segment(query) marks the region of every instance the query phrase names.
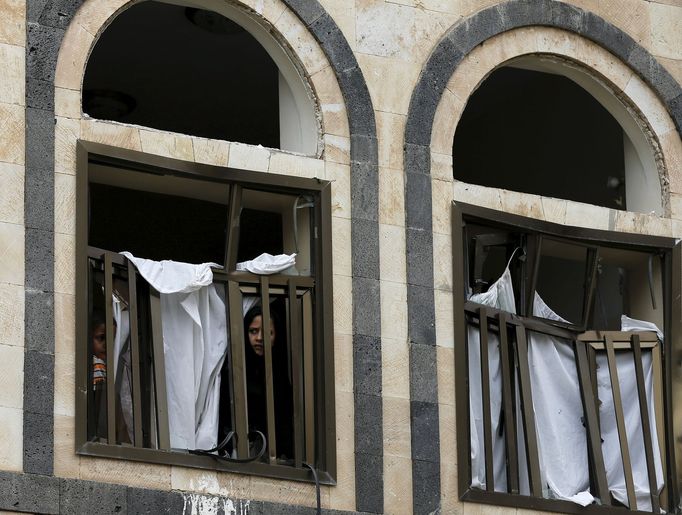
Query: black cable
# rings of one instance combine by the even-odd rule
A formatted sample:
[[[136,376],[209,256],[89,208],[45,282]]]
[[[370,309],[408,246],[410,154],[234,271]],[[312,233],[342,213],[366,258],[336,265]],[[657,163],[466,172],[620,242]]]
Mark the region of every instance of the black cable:
[[[249,436],[258,435],[262,442],[259,452],[253,456],[250,456],[246,458],[233,458],[228,455],[225,449],[229,441],[235,438],[236,434],[232,431],[215,447],[211,449],[188,449],[187,451],[192,454],[209,456],[219,460],[226,461],[232,463],[247,463],[258,460],[264,455],[267,447],[267,441],[265,435],[261,432],[257,430],[249,433]],[[221,452],[225,452],[225,454],[220,454]],[[214,454],[216,452],[219,454]]]
[[[315,468],[311,465],[305,462],[301,463],[310,469],[312,473],[315,482],[316,490],[317,511],[317,515],[321,515],[321,504],[320,485],[318,476]]]

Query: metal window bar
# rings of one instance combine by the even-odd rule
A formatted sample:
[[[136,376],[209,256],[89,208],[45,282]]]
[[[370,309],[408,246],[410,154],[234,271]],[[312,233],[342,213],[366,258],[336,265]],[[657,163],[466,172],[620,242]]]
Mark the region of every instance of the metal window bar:
[[[513,494],[519,494],[519,476],[515,410],[513,394],[515,390],[514,385],[514,377],[511,365],[513,358],[513,351],[510,356],[508,337],[507,322],[508,315],[502,311],[498,316],[500,347],[500,358],[502,369],[502,384],[510,386],[502,388],[505,439],[507,460],[507,479],[509,492]]]
[[[140,366],[139,334],[138,325],[137,288],[136,271],[132,262],[128,261],[127,263],[129,298],[130,338],[131,353],[133,408],[134,434],[134,445],[137,447],[143,447],[144,443],[142,427],[142,398],[141,389]]]
[[[113,266],[110,253],[107,253],[103,255],[104,261],[104,284],[105,318],[106,358],[107,376],[106,384],[107,428],[107,440],[109,444],[117,444],[116,431],[116,402],[115,381],[113,376],[114,366],[114,339],[112,294],[113,290]]]
[[[104,273],[104,288],[107,352],[107,371],[114,371],[114,341],[112,296],[114,274],[122,272],[127,278],[129,298],[130,335],[133,409],[133,446],[138,447],[152,447],[162,449],[170,449],[170,435],[168,426],[167,403],[160,303],[159,293],[150,286],[147,301],[149,316],[148,324],[143,316],[143,335],[148,328],[152,347],[148,349],[140,341],[138,294],[138,275],[132,262],[119,254],[91,247],[88,255]],[[107,381],[107,440],[111,443],[118,443],[116,417],[118,396],[115,388],[115,381]],[[151,361],[151,370],[147,371],[145,365]]]
[[[488,324],[487,309],[484,307],[480,307],[478,313],[479,318],[480,350],[481,386],[484,441],[485,470],[486,482],[486,490],[494,493],[494,479],[493,458],[491,410],[490,384],[489,373],[489,359]]]
[[[262,324],[261,328],[263,336],[265,365],[265,380],[267,433],[269,461],[273,464],[276,463],[277,457],[276,427],[273,384],[272,343],[270,336],[270,328],[271,324],[270,307],[269,282],[267,276],[261,276],[260,287],[260,292],[262,311]]]
[[[289,326],[292,360],[293,415],[294,429],[294,462],[296,467],[301,468],[303,461],[304,442],[303,427],[303,393],[302,366],[301,359],[303,354],[301,340],[302,331],[301,322],[301,311],[297,297],[297,280],[293,278],[289,280],[288,289],[288,302]]]
[[[630,509],[637,509],[634,487],[632,465],[630,459],[615,358],[615,351],[632,351],[636,369],[638,394],[653,511],[657,513],[663,503],[657,492],[652,439],[652,429],[646,396],[641,352],[644,348],[652,352],[655,388],[655,411],[657,420],[661,401],[660,378],[660,348],[654,332],[633,333],[617,331],[589,331],[578,335],[572,333],[578,377],[582,400],[587,440],[592,491],[603,505],[611,505],[602,449],[596,381],[596,351],[606,351],[622,454]],[[518,373],[522,419],[531,496],[542,497],[542,491],[537,438],[534,417],[528,357],[527,330],[563,337],[570,335],[566,330],[523,318],[495,309],[466,302],[467,325],[478,326],[480,335],[481,369],[486,487],[487,492],[494,492],[492,457],[492,430],[490,408],[489,358],[488,349],[490,332],[499,333],[502,376],[502,394],[507,464],[508,492],[518,494],[518,458],[514,433],[517,427],[515,422],[514,375],[508,365],[514,357]],[[509,330],[513,330],[514,338],[510,338]],[[525,326],[529,321],[532,329]]]
[[[303,335],[303,364],[304,370],[303,374],[305,415],[304,413],[305,437],[305,461],[310,464],[316,464],[315,445],[315,383],[314,378],[313,323],[313,311],[312,300],[313,294],[309,291],[305,291],[301,298],[302,304],[303,326],[302,337]]]
[[[642,427],[642,435],[645,454],[652,509],[652,513],[659,513],[661,508],[667,507],[664,495],[659,495],[658,491],[653,448],[652,429],[646,394],[646,388],[642,360],[642,348],[651,351],[654,380],[654,411],[659,425],[663,423],[661,414],[662,406],[660,347],[656,334],[652,332],[634,332],[607,331],[601,332],[591,331],[578,336],[578,344],[588,342],[591,353],[594,355],[596,351],[606,351],[620,445],[629,509],[638,509],[634,487],[633,470],[629,450],[624,418],[624,413],[616,364],[615,351],[631,351],[634,362],[639,409]],[[663,470],[666,470],[664,449],[659,445]],[[657,439],[661,442],[661,432],[657,427]],[[592,359],[596,368],[596,358]]]
[[[234,411],[232,419],[237,440],[237,458],[242,459],[248,458],[249,453],[248,430],[248,413],[245,357],[243,344],[245,336],[243,329],[242,294],[238,283],[229,280],[228,285],[229,312],[232,360],[232,389]]]

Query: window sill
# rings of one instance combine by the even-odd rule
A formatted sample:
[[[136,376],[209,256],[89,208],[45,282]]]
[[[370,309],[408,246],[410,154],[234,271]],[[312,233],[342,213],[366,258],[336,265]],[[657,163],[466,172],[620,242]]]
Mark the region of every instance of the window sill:
[[[584,507],[569,501],[554,499],[549,499],[499,492],[489,492],[473,488],[469,488],[460,496],[460,500],[467,502],[479,503],[497,506],[502,506],[532,510],[546,511],[569,514],[622,514],[627,513],[642,514],[650,512],[635,510],[630,510],[626,507],[618,506],[610,506],[595,504],[589,505]]]
[[[77,455],[94,457],[120,459],[128,461],[152,463],[245,474],[287,480],[314,483],[314,478],[309,470],[298,469],[283,465],[272,465],[260,462],[243,463],[231,463],[205,456],[191,454],[185,451],[166,451],[157,449],[137,448],[126,445],[120,445],[112,446],[104,443],[92,442],[85,442],[77,451]],[[319,483],[323,485],[336,486],[336,479],[325,471],[318,471]]]

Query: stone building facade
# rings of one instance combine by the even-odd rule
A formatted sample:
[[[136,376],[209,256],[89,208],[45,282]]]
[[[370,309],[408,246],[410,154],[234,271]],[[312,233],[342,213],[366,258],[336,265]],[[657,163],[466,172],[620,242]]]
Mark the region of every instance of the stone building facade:
[[[171,2],[249,19],[296,73],[311,98],[313,145],[296,152],[100,119],[83,114],[82,91],[88,60],[99,39],[122,13],[139,3],[131,0],[3,0],[0,5],[0,179],[0,510],[42,513],[315,513],[315,483],[165,464],[84,455],[78,452],[76,306],[78,141],[96,143],[188,163],[330,181],[333,306],[333,396],[336,464],[333,485],[321,485],[321,503],[324,513],[487,513],[525,510],[461,501],[458,488],[457,418],[467,409],[455,406],[457,327],[453,256],[463,250],[453,243],[452,202],[461,202],[564,226],[682,239],[682,7],[677,0],[337,0],[192,0]],[[574,80],[611,111],[624,130],[641,130],[630,138],[659,194],[652,204],[642,201],[643,209],[627,210],[463,182],[453,164],[453,140],[469,99],[494,71],[520,57],[533,59]],[[676,383],[675,361],[666,380]],[[673,318],[680,318],[679,304],[672,303]],[[670,386],[672,407],[678,397]]]

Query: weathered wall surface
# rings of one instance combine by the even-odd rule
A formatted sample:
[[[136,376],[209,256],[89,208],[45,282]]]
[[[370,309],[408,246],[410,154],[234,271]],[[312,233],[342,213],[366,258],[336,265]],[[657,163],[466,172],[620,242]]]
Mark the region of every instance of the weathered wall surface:
[[[571,225],[682,237],[682,99],[656,86],[665,83],[655,67],[647,78],[641,75],[642,62],[660,64],[678,84],[682,81],[682,7],[674,0],[576,0],[568,3],[602,20],[603,42],[594,42],[585,26],[565,27],[556,19],[517,28],[510,20],[530,16],[519,2],[460,0],[327,0],[315,1],[246,0],[238,3],[288,42],[315,92],[322,116],[322,156],[308,157],[231,142],[217,141],[84,118],[80,106],[81,80],[89,51],[110,18],[130,3],[124,0],[5,0],[0,7],[0,217],[0,471],[0,508],[42,511],[85,509],[82,501],[94,488],[107,506],[138,510],[163,504],[177,511],[194,507],[229,509],[222,495],[252,513],[284,510],[283,505],[310,507],[315,502],[312,485],[231,474],[76,456],[74,449],[75,144],[79,138],[185,160],[333,180],[334,312],[338,486],[323,488],[322,504],[327,509],[391,513],[486,512],[486,507],[463,505],[457,499],[450,210],[453,199]],[[669,192],[664,200],[670,216],[642,215],[454,182],[451,150],[455,127],[469,96],[495,67],[515,56],[540,53],[557,54],[581,63],[632,102],[655,135]],[[471,41],[482,38],[454,62],[446,56],[425,80],[422,73],[434,50],[458,23]],[[497,5],[498,34],[471,23],[477,13]],[[627,35],[644,53],[618,55],[622,34]],[[420,88],[431,78],[442,86],[439,95]]]

